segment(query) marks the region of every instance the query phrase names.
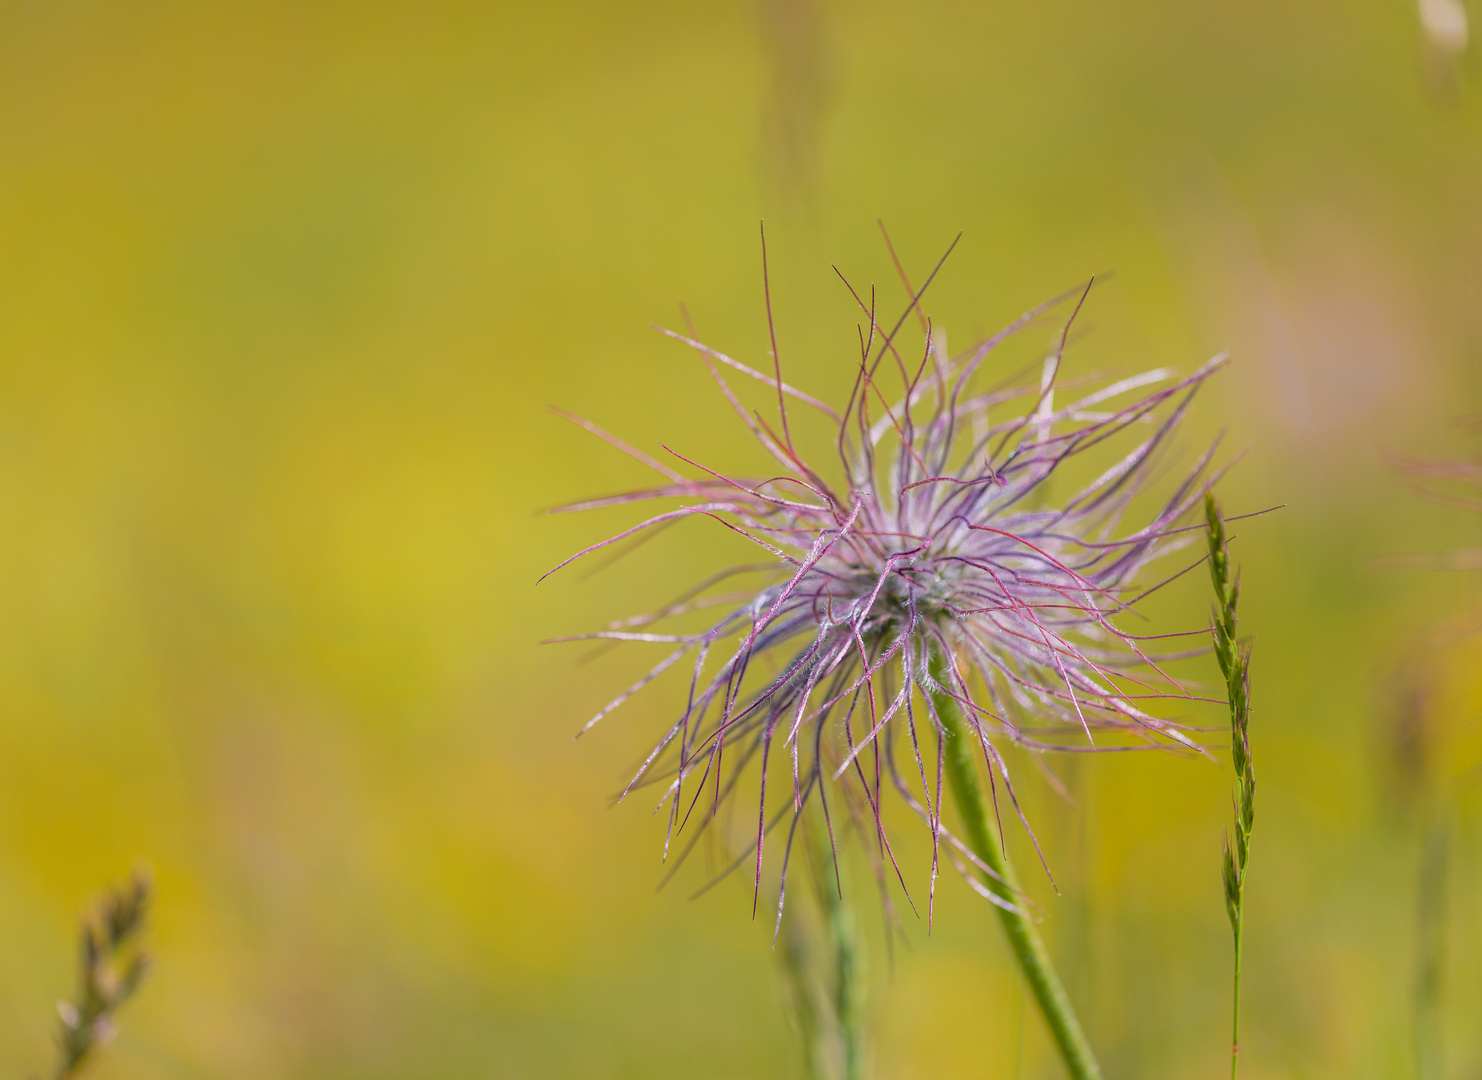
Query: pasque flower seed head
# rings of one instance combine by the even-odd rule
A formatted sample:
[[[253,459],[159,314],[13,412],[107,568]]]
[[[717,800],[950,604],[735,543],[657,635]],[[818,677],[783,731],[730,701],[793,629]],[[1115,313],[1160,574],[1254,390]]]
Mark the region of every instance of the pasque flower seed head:
[[[1150,745],[1197,749],[1186,728],[1149,712],[1148,698],[1186,695],[1141,638],[1122,625],[1148,587],[1147,566],[1199,535],[1186,520],[1211,483],[1212,447],[1133,525],[1126,521],[1200,385],[1225,361],[1218,356],[1184,378],[1162,369],[1068,391],[1061,372],[1068,332],[1090,285],[1024,315],[998,334],[952,356],[922,310],[919,290],[892,326],[876,322],[874,297],[850,290],[863,313],[852,392],[840,410],[782,381],[773,333],[772,373],[757,371],[699,341],[692,332],[661,331],[695,351],[771,463],[767,475],[734,475],[666,447],[666,461],[644,454],[585,420],[565,415],[645,464],[664,479],[657,487],[563,507],[569,511],[632,503],[659,503],[662,511],[560,564],[685,518],[745,537],[760,553],[755,562],[721,568],[669,606],[576,638],[660,643],[671,647],[662,660],[588,722],[587,730],[668,669],[689,664],[686,701],[626,787],[660,784],[670,832],[702,832],[748,775],[756,785],[754,839],[735,865],[749,862],[758,888],[769,834],[782,821],[792,822],[815,797],[831,824],[852,821],[870,835],[878,864],[894,863],[881,803],[890,789],[931,825],[933,889],[942,844],[958,867],[981,862],[942,825],[942,729],[929,694],[947,692],[965,711],[993,783],[1018,810],[1003,745],[1023,747],[1037,763],[1045,752]],[[1035,378],[987,385],[998,345],[1070,307]],[[838,461],[828,468],[807,460],[794,441],[801,409],[828,426]],[[776,425],[745,409],[722,372],[728,369],[769,384],[776,398]],[[721,614],[696,632],[662,632],[662,624],[706,608]],[[1106,459],[1099,474],[1073,488],[1059,481],[1081,457]]]

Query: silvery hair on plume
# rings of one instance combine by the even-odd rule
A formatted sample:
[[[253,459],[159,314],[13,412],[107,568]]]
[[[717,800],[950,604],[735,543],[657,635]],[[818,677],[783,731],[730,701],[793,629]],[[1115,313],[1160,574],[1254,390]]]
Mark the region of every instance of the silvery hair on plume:
[[[943,729],[930,695],[946,693],[959,703],[983,756],[997,807],[1000,787],[1027,830],[1002,745],[1021,747],[1055,785],[1044,752],[1159,747],[1198,750],[1188,727],[1148,712],[1149,699],[1190,698],[1147,642],[1119,625],[1160,582],[1143,581],[1147,567],[1199,535],[1202,524],[1186,523],[1213,481],[1211,446],[1134,527],[1123,520],[1154,474],[1197,389],[1226,359],[1218,356],[1184,377],[1164,368],[1106,382],[1061,380],[1067,336],[1090,283],[1027,313],[997,334],[951,356],[921,306],[921,295],[942,266],[940,261],[919,291],[907,284],[907,309],[887,328],[876,321],[875,303],[844,282],[862,312],[852,392],[841,411],[783,381],[767,294],[773,372],[760,372],[704,344],[692,332],[660,331],[698,353],[723,396],[772,462],[771,476],[726,474],[666,447],[667,461],[645,454],[584,419],[562,414],[660,474],[658,486],[561,507],[564,512],[635,503],[670,504],[660,513],[574,555],[558,566],[688,517],[741,535],[758,548],[758,561],[719,569],[670,605],[567,640],[629,641],[669,645],[667,655],[582,727],[584,733],[668,669],[688,661],[691,681],[684,704],[621,794],[656,785],[669,820],[665,842],[689,828],[686,854],[736,792],[743,775],[756,778],[754,837],[730,869],[750,862],[758,890],[769,834],[787,820],[779,893],[780,914],[793,835],[806,802],[817,797],[832,837],[842,821],[862,834],[883,888],[887,860],[905,888],[882,818],[882,800],[891,789],[930,826],[933,895],[942,845],[960,871],[981,863],[942,823]],[[995,347],[1069,307],[1047,354],[1024,373],[989,384]],[[830,425],[839,463],[826,470],[804,459],[792,437],[800,409]],[[745,409],[723,373],[726,368],[767,384],[776,397],[776,426]],[[1080,455],[1107,456],[1106,468],[1072,493],[1056,499],[1047,482]],[[706,608],[723,613],[699,633],[664,633],[662,623]],[[967,872],[968,882],[994,903],[1004,903]]]

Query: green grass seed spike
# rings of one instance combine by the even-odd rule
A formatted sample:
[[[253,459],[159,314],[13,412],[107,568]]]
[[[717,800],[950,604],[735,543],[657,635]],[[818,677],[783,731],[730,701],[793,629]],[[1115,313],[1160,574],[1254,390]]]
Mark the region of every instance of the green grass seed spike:
[[[1213,648],[1225,680],[1231,720],[1232,765],[1235,776],[1233,844],[1228,833],[1223,844],[1223,882],[1225,903],[1233,934],[1234,950],[1231,1079],[1238,1073],[1241,969],[1243,938],[1243,909],[1254,816],[1255,779],[1249,741],[1249,646],[1242,647],[1236,638],[1239,580],[1231,580],[1224,522],[1212,493],[1206,495],[1210,571],[1216,599],[1212,620]]]

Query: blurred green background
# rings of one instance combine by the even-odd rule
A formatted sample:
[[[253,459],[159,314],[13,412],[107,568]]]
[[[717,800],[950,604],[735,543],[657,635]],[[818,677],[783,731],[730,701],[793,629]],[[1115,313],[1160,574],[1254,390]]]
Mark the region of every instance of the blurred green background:
[[[1188,442],[1223,427],[1249,454],[1224,489],[1229,511],[1289,506],[1241,529],[1245,627],[1257,635],[1255,740],[1261,799],[1247,915],[1246,1077],[1412,1077],[1422,836],[1450,821],[1440,1006],[1448,1077],[1482,1071],[1482,868],[1468,771],[1478,762],[1479,648],[1447,631],[1480,600],[1472,577],[1384,570],[1374,556],[1475,544],[1476,515],[1423,502],[1393,471],[1390,452],[1466,453],[1482,342],[1482,125],[1475,54],[1428,37],[1409,2],[901,4],[771,0],[721,4],[51,3],[0,5],[0,1013],[0,1071],[18,1077],[46,1066],[56,999],[71,990],[75,918],[102,886],[142,862],[156,873],[155,973],[95,1071],[101,1077],[780,1077],[802,1075],[777,988],[768,919],[753,921],[743,880],[689,902],[699,869],[657,895],[662,827],[641,802],[605,808],[679,692],[664,688],[573,745],[573,731],[650,659],[641,647],[593,662],[538,640],[653,606],[715,563],[702,533],[675,534],[623,570],[533,584],[540,571],[633,517],[541,518],[541,508],[638,483],[638,468],[545,410],[563,404],[647,447],[657,440],[742,469],[757,461],[694,357],[649,330],[687,304],[706,340],[746,360],[766,362],[756,222],[767,217],[781,349],[790,378],[827,396],[847,390],[855,317],[829,263],[901,300],[874,222],[882,216],[916,278],[965,229],[929,306],[959,344],[1097,271],[1116,275],[1093,295],[1076,361],[1087,368],[1191,367],[1227,347],[1237,362],[1203,394]],[[1073,807],[1028,786],[1064,895],[1035,884],[1053,944],[1111,1077],[1215,1077],[1226,1070],[1229,946],[1217,867],[1230,775],[1205,762],[1124,755],[1075,763]],[[1011,1077],[1021,1030],[1024,1077],[1058,1075],[986,906],[948,873],[931,935],[912,921],[890,965],[877,932],[870,957],[879,1078]],[[1203,581],[1165,605],[1186,622],[1204,620]],[[918,888],[928,847],[901,840]]]

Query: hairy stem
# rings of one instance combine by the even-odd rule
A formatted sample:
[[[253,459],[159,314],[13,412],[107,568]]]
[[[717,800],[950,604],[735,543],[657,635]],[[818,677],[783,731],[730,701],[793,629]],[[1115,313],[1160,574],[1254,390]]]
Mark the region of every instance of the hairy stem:
[[[944,729],[947,780],[964,830],[964,840],[976,855],[997,877],[981,874],[985,887],[1014,907],[1014,911],[994,905],[1019,967],[1042,1012],[1069,1076],[1076,1080],[1100,1080],[1102,1073],[1037,928],[1022,912],[1022,898],[1017,876],[1004,848],[995,815],[987,805],[975,766],[975,757],[981,753],[979,740],[965,719],[958,701],[944,690],[932,691],[932,702]],[[935,683],[943,687],[953,685],[945,656],[935,655],[929,671]]]

